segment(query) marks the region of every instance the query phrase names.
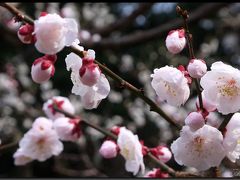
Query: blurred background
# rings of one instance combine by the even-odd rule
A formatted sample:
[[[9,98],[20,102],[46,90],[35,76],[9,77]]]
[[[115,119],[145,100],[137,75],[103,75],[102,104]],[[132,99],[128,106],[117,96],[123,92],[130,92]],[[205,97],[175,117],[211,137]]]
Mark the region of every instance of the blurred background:
[[[132,177],[124,168],[125,161],[120,155],[116,158],[108,160],[101,157],[98,152],[105,136],[88,127],[83,127],[84,134],[77,143],[64,142],[64,150],[60,156],[53,157],[44,162],[35,161],[24,166],[15,166],[12,157],[18,146],[18,141],[31,126],[32,122],[39,116],[44,116],[42,109],[43,103],[50,98],[58,95],[68,97],[77,110],[77,114],[94,123],[106,128],[110,128],[115,125],[125,126],[134,132],[144,141],[147,146],[152,147],[159,145],[169,145],[178,137],[179,132],[169,124],[156,113],[149,111],[149,106],[132,94],[128,90],[122,89],[120,85],[109,78],[111,89],[109,96],[101,102],[98,108],[94,110],[84,110],[78,96],[71,94],[72,83],[70,79],[70,72],[66,71],[65,58],[69,52],[66,48],[58,54],[58,59],[55,65],[56,71],[54,77],[46,83],[40,85],[33,82],[30,73],[32,62],[42,56],[33,45],[24,45],[18,38],[16,33],[21,23],[14,21],[11,13],[0,6],[0,126],[0,138],[2,142],[0,146],[0,177]],[[165,39],[169,31],[183,26],[183,20],[176,14],[175,7],[179,5],[190,12],[189,27],[193,37],[193,44],[196,57],[205,60],[209,68],[214,61],[223,61],[240,69],[240,3],[165,3],[11,3],[34,19],[37,19],[42,11],[50,13],[58,13],[62,16],[76,19],[79,24],[79,37],[82,45],[86,49],[94,49],[96,53],[96,59],[138,88],[143,88],[146,95],[157,101],[155,93],[150,84],[151,80],[150,76],[155,68],[159,68],[166,65],[185,65],[189,62],[187,47],[178,55],[169,54],[165,46]],[[186,116],[191,110],[195,110],[196,94],[194,85],[192,85],[191,97],[183,107],[176,108],[164,103],[159,103],[162,109],[182,125]],[[234,164],[225,159],[222,164],[221,169],[223,177],[231,176],[234,170],[239,169],[240,161]],[[222,122],[222,117],[214,112],[208,116],[207,123],[216,127]],[[178,165],[172,158],[167,164],[177,170],[195,171],[191,168],[185,169]],[[146,159],[146,167],[150,169],[157,166],[150,160]]]

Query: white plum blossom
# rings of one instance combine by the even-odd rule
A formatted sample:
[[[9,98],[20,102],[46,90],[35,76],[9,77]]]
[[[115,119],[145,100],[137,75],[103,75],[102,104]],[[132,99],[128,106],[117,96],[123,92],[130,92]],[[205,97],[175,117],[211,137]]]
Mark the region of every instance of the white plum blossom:
[[[62,152],[63,148],[63,144],[62,143],[59,139],[57,134],[52,125],[52,121],[47,119],[43,117],[38,117],[33,124],[33,126],[28,132],[24,134],[23,138],[20,140],[19,144],[20,148],[19,152],[15,154],[15,158],[24,158],[20,160],[19,164],[24,163],[25,158],[29,158],[33,160],[44,161],[54,155],[58,155]]]
[[[167,101],[167,103],[173,106],[179,106],[185,103],[189,97],[190,93],[190,91],[187,78],[185,78],[183,73],[179,70],[176,68],[168,66],[163,67],[158,69],[154,69],[154,74],[151,75],[152,79],[153,77],[151,84],[153,88],[158,96],[162,101]]]
[[[56,112],[53,108],[54,104],[60,109],[71,114],[73,114],[75,113],[75,109],[71,102],[70,102],[68,98],[60,96],[55,96],[53,97],[43,104],[43,110],[48,118],[54,120],[60,117],[65,117],[65,115],[59,112]]]
[[[239,110],[240,108],[240,71],[237,69],[220,61],[213,63],[211,67],[211,71],[208,71],[201,79],[200,83],[203,89],[203,93],[206,99],[213,104],[215,104],[219,112],[225,115],[226,114],[233,113]]]
[[[35,60],[32,65],[31,70],[31,76],[34,82],[39,83],[43,83],[49,80],[54,74],[55,73],[55,69],[54,64],[57,58],[56,56],[54,56],[46,55],[42,57]]]
[[[38,51],[45,54],[51,54],[49,55],[55,54],[62,50],[65,46],[70,46],[78,36],[78,26],[77,22],[73,19],[69,18],[63,18],[61,17],[57,14],[48,14],[44,16],[42,16],[37,20],[34,21],[34,33],[33,33],[36,37],[36,41],[35,45]]]
[[[226,131],[224,135],[224,139],[223,144],[227,153],[227,155],[228,159],[235,163],[237,158],[238,160],[240,156],[240,113],[235,113],[230,120],[226,127]]]
[[[205,96],[203,92],[201,93],[202,99],[202,101],[204,109],[208,111],[208,112],[212,112],[216,110],[216,105],[212,102],[208,100]],[[199,97],[197,97],[196,100],[196,105],[199,109],[200,108],[199,99]]]
[[[145,167],[143,160],[142,147],[142,146],[137,135],[135,135],[129,130],[124,127],[121,127],[118,135],[117,144],[120,150],[120,154],[124,157],[126,161],[125,163],[125,167],[128,172],[132,172],[135,176],[137,174],[141,166],[142,175],[143,173],[144,175]]]
[[[61,117],[54,120],[56,121],[53,122],[53,126],[56,131],[58,135],[60,140],[65,141],[71,141],[73,142],[78,140],[81,134],[81,131],[79,121],[81,120],[77,119],[72,119],[65,117]]]
[[[207,67],[205,61],[204,61],[200,59],[194,59],[190,60],[190,61],[187,67],[188,73],[189,73],[191,77],[196,78],[201,78],[207,71]]]
[[[165,41],[167,49],[169,49],[167,50],[173,54],[177,54],[181,52],[185,46],[186,44],[185,32],[184,29],[176,29],[178,30],[173,30],[169,32],[167,37]]]
[[[104,74],[101,73],[100,75],[94,71],[95,72],[91,73],[93,76],[93,78],[87,76],[83,83],[80,70],[84,66],[83,59],[73,53],[70,53],[66,58],[65,60],[68,72],[71,68],[72,72],[71,75],[71,79],[73,83],[72,93],[81,96],[81,101],[85,109],[90,109],[97,108],[102,99],[106,98],[108,95],[110,91],[110,87],[109,83]],[[95,55],[94,51],[90,51],[88,50],[86,55],[85,58],[87,57],[86,61],[88,61],[88,59],[94,59]],[[87,78],[89,81],[88,83],[86,80]]]
[[[24,153],[23,149],[19,148],[14,154],[13,156],[14,158],[14,164],[17,166],[25,165],[26,164],[34,160],[32,159],[24,154]]]
[[[107,159],[116,157],[118,152],[118,148],[116,143],[110,140],[105,140],[107,141],[104,141],[99,150],[99,152],[104,158],[108,158]]]
[[[191,130],[195,131],[196,130],[202,127],[205,123],[205,121],[201,113],[199,112],[192,112],[186,117],[185,122],[185,124],[189,126]]]
[[[197,170],[202,171],[209,169],[211,167],[215,167],[219,166],[226,154],[223,145],[223,137],[220,131],[213,127],[208,125],[204,125],[203,127],[195,131],[192,131],[189,126],[184,126],[181,131],[179,138],[172,143],[171,148],[175,159],[178,164],[196,168]]]

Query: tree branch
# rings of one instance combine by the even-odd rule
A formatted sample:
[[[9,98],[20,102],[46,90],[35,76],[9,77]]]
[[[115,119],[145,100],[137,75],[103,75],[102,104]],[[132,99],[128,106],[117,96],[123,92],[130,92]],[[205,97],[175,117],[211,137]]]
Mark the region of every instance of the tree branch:
[[[92,33],[97,33],[101,35],[102,36],[106,36],[110,34],[112,32],[116,30],[120,30],[126,27],[132,23],[136,18],[138,16],[151,8],[154,3],[139,3],[139,7],[130,14],[129,16],[125,17],[122,18],[109,25],[102,28],[96,29],[91,32]]]
[[[110,38],[105,38],[98,42],[86,41],[88,42],[82,42],[83,47],[98,49],[104,49],[102,48],[112,49],[116,50],[120,48],[126,48],[130,47],[134,45],[138,45],[142,43],[146,43],[148,41],[154,40],[161,37],[165,36],[165,33],[172,29],[180,27],[182,23],[181,19],[177,18],[176,19],[169,21],[169,22],[149,30],[143,31],[139,31],[135,33],[128,35],[123,36],[116,39]],[[206,17],[210,14],[214,13],[215,12],[219,9],[225,6],[230,5],[230,3],[207,3],[192,12],[191,13],[191,17],[189,18],[189,22],[195,22],[202,18]]]

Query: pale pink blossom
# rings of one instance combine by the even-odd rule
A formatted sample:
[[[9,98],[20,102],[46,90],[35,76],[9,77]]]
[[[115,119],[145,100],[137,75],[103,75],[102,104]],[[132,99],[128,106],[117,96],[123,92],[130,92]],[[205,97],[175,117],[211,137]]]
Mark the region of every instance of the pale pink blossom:
[[[194,59],[190,60],[190,61],[187,67],[188,73],[189,73],[191,77],[196,78],[201,78],[207,71],[207,67],[205,61],[200,59]]]
[[[152,79],[153,77],[151,84],[153,88],[158,96],[162,101],[167,101],[168,104],[175,106],[179,106],[185,103],[189,97],[190,93],[190,91],[187,78],[185,78],[183,73],[181,71],[176,68],[168,66],[163,67],[158,69],[154,69],[154,74],[151,75]]]
[[[60,142],[56,132],[52,127],[52,121],[42,117],[36,119],[37,123],[33,124],[33,126],[28,132],[24,134],[23,138],[20,140],[19,145],[23,156],[25,156],[33,160],[44,161],[54,155],[56,156],[60,154],[61,153],[63,149],[63,145],[61,141]]]
[[[175,159],[178,164],[196,168],[197,170],[202,171],[209,169],[211,167],[218,167],[225,156],[226,155],[225,150],[223,146],[223,137],[220,131],[213,127],[208,125],[204,125],[203,127],[195,131],[192,131],[189,126],[184,126],[181,131],[179,138],[172,143],[171,148]]]
[[[224,139],[223,144],[225,148],[227,155],[228,159],[234,163],[236,162],[236,160],[240,158],[240,113],[235,113],[230,120],[226,127],[226,131],[224,135]]]
[[[116,143],[110,140],[105,140],[107,141],[104,141],[99,150],[99,152],[103,157],[108,159],[116,157],[118,152],[118,148]]]
[[[54,75],[55,71],[55,69],[54,64],[57,58],[56,56],[52,55],[46,55],[44,56],[39,58],[34,61],[31,68],[31,76],[34,82],[39,83],[43,83],[47,81]]]
[[[211,67],[211,71],[208,71],[201,79],[200,83],[203,89],[203,93],[206,99],[213,104],[215,104],[219,112],[225,115],[226,114],[233,113],[239,110],[240,108],[240,71],[237,69],[220,61],[213,63]]]
[[[55,111],[53,107],[54,105],[54,104],[60,109],[71,114],[73,114],[75,113],[75,109],[71,102],[70,102],[68,98],[60,96],[55,96],[53,97],[43,104],[43,110],[48,118],[54,120],[60,117],[64,117],[66,116],[62,113]]]
[[[167,49],[169,49],[167,50],[173,54],[177,54],[181,52],[184,48],[186,44],[185,32],[184,29],[179,29],[175,30],[172,30],[169,32],[167,37],[165,41]]]
[[[195,131],[196,130],[202,127],[205,123],[205,121],[201,113],[199,112],[192,112],[186,117],[185,122],[185,124],[189,126],[191,130]]]
[[[145,166],[143,160],[142,147],[141,143],[140,143],[137,135],[135,135],[129,130],[124,127],[121,127],[120,130],[117,141],[117,144],[120,150],[120,154],[124,157],[126,161],[125,163],[125,167],[128,172],[132,172],[135,176],[137,174],[141,167],[142,174],[144,174],[145,168]]]
[[[42,16],[37,20],[34,21],[34,33],[36,36],[36,41],[35,45],[38,51],[45,54],[55,54],[62,50],[65,46],[70,46],[78,36],[78,27],[77,23],[74,19],[68,18],[63,18],[61,17],[57,14],[48,14],[44,16]]]
[[[71,77],[71,79],[73,83],[72,93],[76,94],[81,96],[81,101],[85,109],[90,109],[97,108],[102,99],[105,99],[108,95],[110,91],[110,87],[109,83],[104,74],[100,74],[99,78],[95,78],[99,75],[95,76],[94,73],[91,75],[94,75],[94,81],[93,82],[91,78],[86,78],[89,79],[90,86],[86,85],[86,80],[84,85],[83,81],[82,83],[82,79],[80,76],[80,70],[82,66],[82,58],[73,53],[70,53],[66,58],[65,60],[67,68],[67,70],[72,70]],[[95,58],[95,53],[92,51],[87,51],[87,53],[85,57],[87,57],[87,59],[94,58]],[[96,82],[95,85],[91,83]]]
[[[58,135],[60,140],[65,141],[73,141],[73,142],[78,140],[79,139],[81,134],[80,123],[79,124],[80,120],[78,119],[72,119],[65,117],[60,117],[54,120],[56,121],[53,122],[53,126],[56,131]]]

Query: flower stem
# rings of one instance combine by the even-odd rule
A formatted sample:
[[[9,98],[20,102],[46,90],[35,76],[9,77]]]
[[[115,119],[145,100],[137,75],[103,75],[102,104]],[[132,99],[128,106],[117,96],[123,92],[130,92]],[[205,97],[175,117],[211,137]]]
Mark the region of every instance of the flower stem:
[[[150,110],[151,110],[159,114],[160,115],[172,125],[176,127],[179,131],[181,128],[181,126],[177,123],[164,112],[155,102],[146,96],[144,95],[142,90],[137,88],[126,81],[112,71],[104,65],[99,62],[100,61],[95,60],[95,64],[96,62],[104,72],[114,80],[120,83],[121,83],[121,85],[129,90],[134,94],[139,97],[143,100],[150,106]],[[26,16],[20,11],[7,3],[0,3],[0,6],[4,7],[7,9],[21,20],[33,25],[34,24],[34,20],[27,16]],[[80,51],[80,50],[72,46],[70,46],[70,50],[81,57],[85,56],[84,55],[84,51]]]
[[[219,127],[218,130],[222,132],[223,134],[225,130],[225,128],[231,119],[234,114],[235,113],[231,113],[227,115],[226,115],[223,121]]]
[[[188,27],[187,19],[189,18],[188,10],[187,12],[187,10],[183,10],[180,6],[177,6],[176,9],[177,13],[182,16],[184,23],[184,28],[186,35],[187,42],[189,54],[190,59],[195,59],[194,50],[193,51],[192,37],[192,33],[191,35]],[[201,109],[204,110],[203,105],[201,91],[200,85],[198,79],[194,78],[193,77],[194,81],[197,91],[199,100],[199,104]]]

